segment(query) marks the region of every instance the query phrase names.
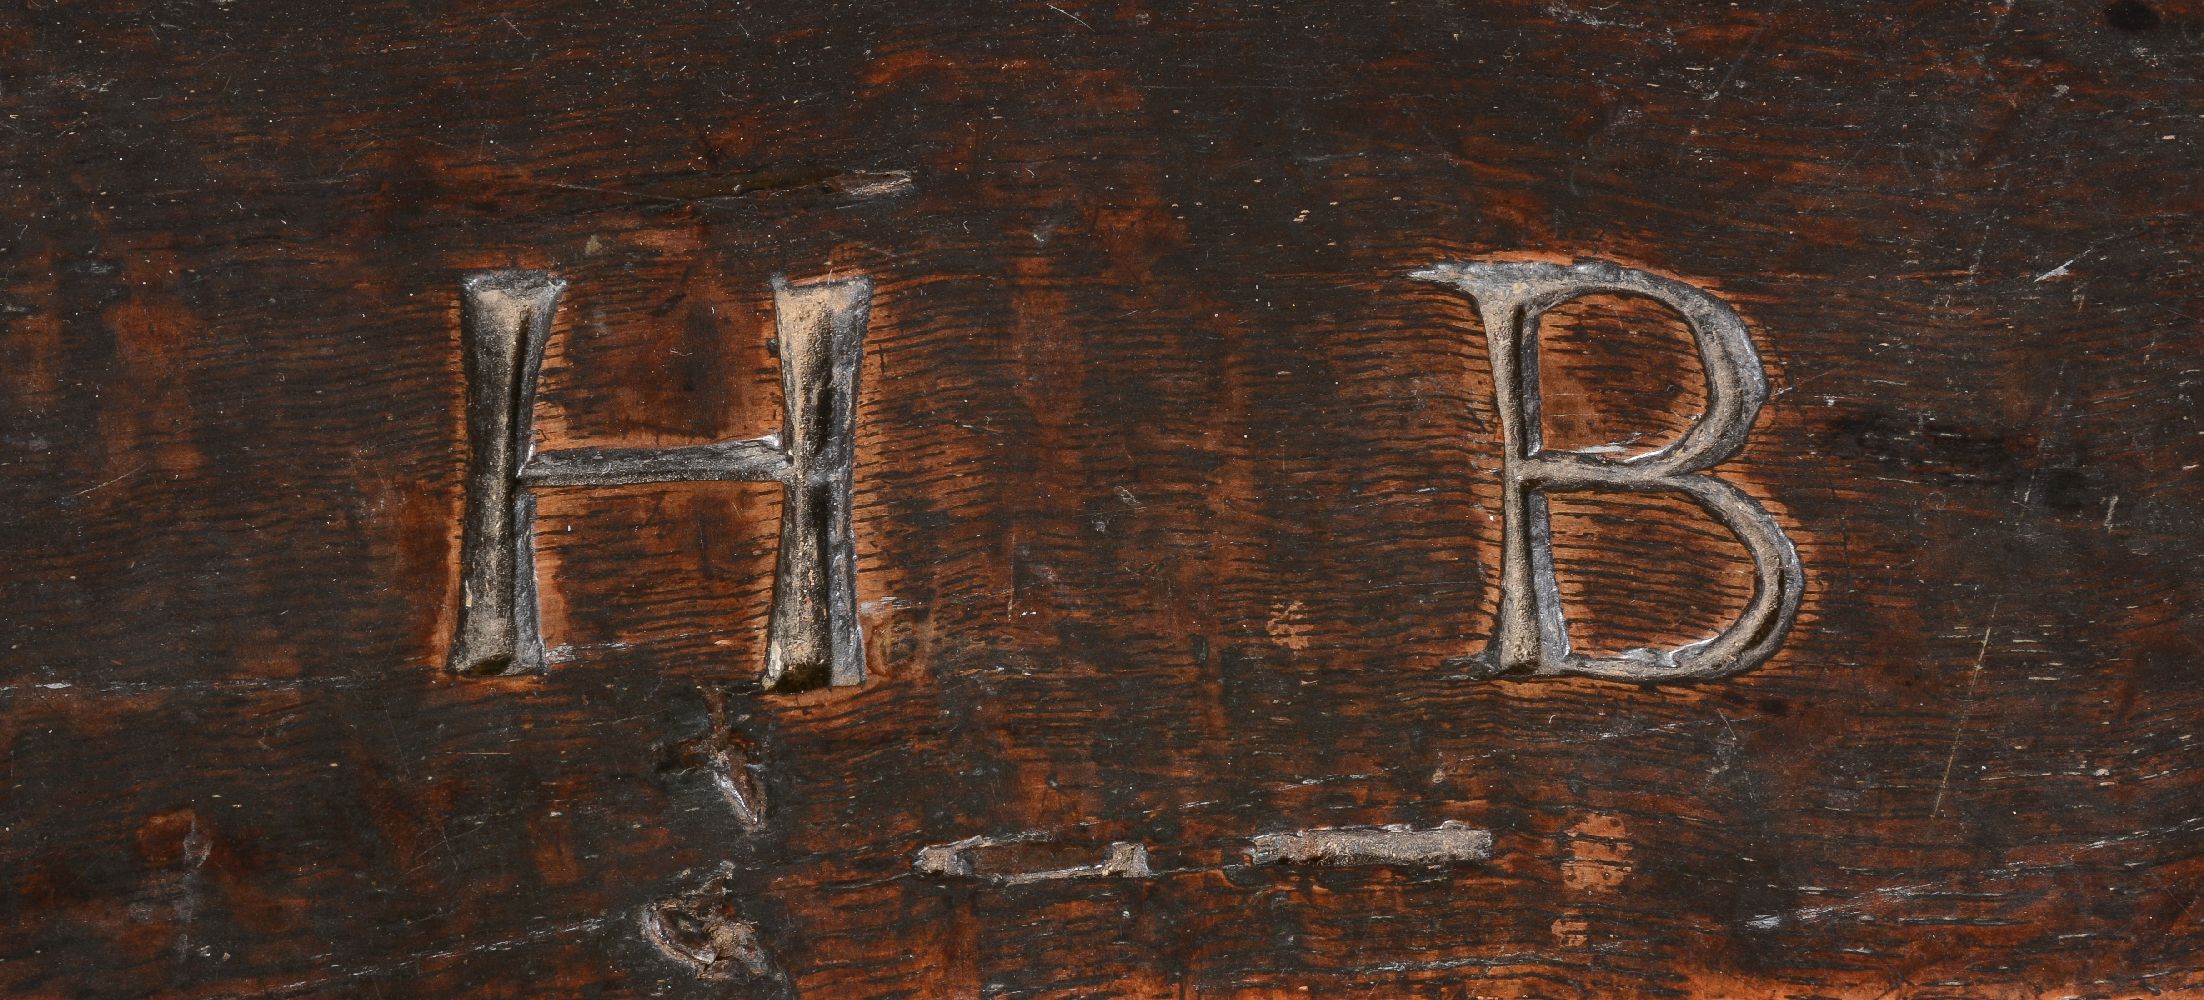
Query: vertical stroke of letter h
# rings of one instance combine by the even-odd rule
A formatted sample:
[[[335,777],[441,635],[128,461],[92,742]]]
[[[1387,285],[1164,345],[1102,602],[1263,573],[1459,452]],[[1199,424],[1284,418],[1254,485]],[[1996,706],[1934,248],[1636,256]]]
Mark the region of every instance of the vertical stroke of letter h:
[[[701,481],[772,481],[783,486],[780,538],[763,685],[768,691],[862,684],[864,668],[856,605],[851,513],[856,404],[863,337],[869,317],[871,282],[861,277],[775,286],[776,331],[782,372],[784,423],[780,434],[694,446],[653,449],[587,448],[536,453],[532,434],[536,384],[564,281],[545,272],[512,270],[477,273],[463,280],[462,337],[470,447],[462,544],[463,590],[449,668],[471,676],[542,672],[546,661],[539,619],[533,532],[537,490]]]
[[[1478,664],[1483,673],[1575,674],[1646,683],[1711,679],[1735,675],[1765,662],[1780,647],[1800,608],[1804,574],[1797,551],[1781,527],[1748,493],[1704,471],[1738,452],[1767,396],[1766,379],[1745,325],[1728,304],[1689,284],[1605,262],[1589,261],[1567,266],[1538,262],[1442,263],[1412,276],[1454,286],[1475,299],[1485,329],[1503,440],[1503,545],[1500,608],[1494,638]],[[1729,529],[1744,545],[1756,565],[1754,594],[1740,617],[1715,637],[1671,650],[1633,649],[1608,658],[1572,653],[1555,577],[1546,494],[1566,491],[1607,492],[1664,491],[1684,494]],[[1707,412],[1676,441],[1652,452],[1617,462],[1579,451],[1548,451],[1542,446],[1537,327],[1543,313],[1575,298],[1600,292],[1647,296],[1676,310],[1691,328],[1707,379]]]

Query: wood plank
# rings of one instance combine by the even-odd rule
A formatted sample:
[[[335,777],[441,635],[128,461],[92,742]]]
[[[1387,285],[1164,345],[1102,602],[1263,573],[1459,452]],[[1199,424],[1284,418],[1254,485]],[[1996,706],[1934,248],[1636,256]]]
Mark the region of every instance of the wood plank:
[[[0,992],[23,997],[2100,997],[2204,995],[2204,819],[2200,447],[2204,9],[2183,0],[2066,4],[1281,3],[1263,7],[1080,3],[270,4],[105,0],[0,11],[0,209],[0,642]],[[1499,610],[1502,444],[1484,330],[1468,297],[1409,275],[1444,261],[1599,259],[1681,280],[1737,310],[1762,358],[1769,394],[1741,454],[1711,470],[1762,504],[1796,545],[1806,581],[1797,625],[1770,661],[1723,681],[1647,686],[1580,677],[1470,676]],[[683,448],[759,437],[782,423],[772,281],[869,277],[852,502],[865,683],[794,694],[762,693],[782,487],[759,481],[544,491],[537,513],[545,672],[483,679],[451,675],[467,456],[459,280],[506,267],[564,279],[535,416],[541,450]],[[1747,603],[1754,566],[1703,512],[1668,498],[1581,493],[1552,500],[1558,598],[1583,649],[1668,648],[1713,634]],[[1683,430],[1707,402],[1682,322],[1625,300],[1584,299],[1543,324],[1544,419],[1555,447],[1650,447]],[[1258,837],[1448,825],[1491,832],[1489,861],[1252,865]],[[1073,875],[983,878],[918,865],[922,850],[990,837],[975,870]]]

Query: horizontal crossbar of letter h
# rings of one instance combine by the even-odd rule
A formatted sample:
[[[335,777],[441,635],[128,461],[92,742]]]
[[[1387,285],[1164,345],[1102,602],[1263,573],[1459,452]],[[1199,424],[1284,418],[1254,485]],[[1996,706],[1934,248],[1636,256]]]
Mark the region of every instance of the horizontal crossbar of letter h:
[[[779,435],[661,449],[589,448],[535,452],[533,422],[536,384],[564,281],[542,271],[506,270],[472,274],[463,281],[462,331],[470,445],[462,544],[463,594],[449,666],[456,673],[475,676],[542,672],[546,659],[539,618],[533,533],[537,490],[701,481],[772,481],[784,487],[781,527],[763,687],[783,692],[863,683],[864,669],[856,603],[851,514],[855,421],[862,343],[869,316],[872,283],[864,277],[775,285],[776,328],[783,385],[784,425]]]

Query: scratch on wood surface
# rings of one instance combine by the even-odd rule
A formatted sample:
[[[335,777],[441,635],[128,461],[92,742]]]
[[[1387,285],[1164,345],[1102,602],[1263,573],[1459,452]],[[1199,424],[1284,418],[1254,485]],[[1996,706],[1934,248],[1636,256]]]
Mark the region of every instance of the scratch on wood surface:
[[[1094,30],[1091,24],[1074,14],[1054,4],[1043,4],[1049,9],[1062,15],[1090,31]]]
[[[793,193],[821,197],[835,204],[851,204],[905,193],[915,189],[914,174],[909,170],[839,170],[813,167],[757,170],[735,175],[693,176],[621,187],[540,180],[521,176],[509,177],[508,181],[525,187],[599,194],[617,198],[699,208],[721,207]]]
[[[146,462],[140,464],[120,474],[86,489],[68,494],[68,498],[72,499],[84,497],[113,485],[141,472],[148,467]]]
[[[294,996],[305,992],[321,990],[337,983],[399,975],[416,975],[426,963],[484,953],[506,951],[597,931],[610,922],[605,918],[594,918],[482,943],[415,954],[395,961],[369,966],[332,969],[330,975],[292,982],[256,992],[229,995],[241,1000],[256,1000]]]
[[[1970,670],[1968,685],[1960,716],[1954,724],[1950,747],[1930,813],[1931,820],[1938,816],[1947,793],[1960,744],[1965,728],[1970,722],[1974,710],[1979,682],[1992,636],[1998,604],[1994,599],[1989,608],[1977,657]]]

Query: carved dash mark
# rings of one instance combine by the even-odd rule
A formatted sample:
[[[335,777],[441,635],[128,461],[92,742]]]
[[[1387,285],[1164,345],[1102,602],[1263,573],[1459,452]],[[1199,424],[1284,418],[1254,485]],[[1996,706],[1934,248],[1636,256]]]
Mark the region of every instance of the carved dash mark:
[[[859,372],[873,286],[863,277],[774,286],[784,405],[783,430],[764,437],[666,449],[576,449],[534,453],[533,412],[536,385],[563,281],[545,272],[512,270],[473,274],[463,281],[462,335],[471,445],[462,546],[463,591],[449,668],[468,677],[544,671],[533,537],[536,489],[595,488],[671,482],[770,481],[783,485],[781,531],[763,687],[780,692],[862,684],[864,669],[855,594],[855,559],[851,528],[852,474]]]
[[[923,847],[917,854],[912,868],[917,875],[942,880],[976,880],[1002,885],[1018,885],[1061,880],[1100,878],[1145,878],[1154,875],[1145,846],[1130,842],[1111,842],[1099,861],[1090,863],[1029,865],[1025,855],[1031,847],[1049,847],[1034,834],[1008,837],[972,837],[950,843]]]
[[[1113,878],[1142,879],[1221,870],[1217,865],[1154,869],[1146,845],[1122,840],[1108,844],[1098,860],[1073,845],[1059,844],[1038,831],[1002,836],[975,836],[919,849],[913,864],[914,875],[941,882],[981,882],[1003,887],[1069,880]],[[1252,835],[1245,863],[1257,866],[1389,867],[1428,867],[1487,862],[1492,859],[1494,840],[1490,830],[1448,820],[1432,828],[1418,829],[1407,826],[1308,829]],[[1229,860],[1220,867],[1226,871],[1237,866]]]
[[[1731,676],[1762,664],[1778,650],[1800,611],[1804,574],[1797,550],[1779,524],[1748,493],[1704,471],[1739,452],[1767,395],[1767,381],[1744,323],[1728,305],[1705,291],[1679,281],[1597,260],[1567,266],[1538,262],[1445,263],[1410,276],[1453,286],[1474,298],[1485,328],[1505,450],[1502,471],[1504,531],[1499,621],[1486,652],[1456,661],[1484,677],[1515,673],[1537,676],[1581,675],[1644,683],[1691,681]],[[1555,577],[1546,494],[1565,491],[1601,492],[1662,491],[1682,493],[1731,531],[1751,554],[1756,571],[1753,599],[1737,620],[1716,636],[1672,650],[1633,649],[1609,658],[1572,653]],[[1707,380],[1707,413],[1673,443],[1650,453],[1615,462],[1585,451],[1548,451],[1541,443],[1537,323],[1546,311],[1571,300],[1598,292],[1645,296],[1677,310],[1693,332]]]
[[[1450,820],[1434,828],[1420,830],[1401,825],[1378,828],[1315,829],[1256,835],[1247,857],[1255,865],[1311,865],[1334,866],[1427,865],[1488,861],[1492,858],[1493,838],[1489,831]]]

